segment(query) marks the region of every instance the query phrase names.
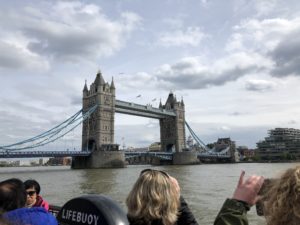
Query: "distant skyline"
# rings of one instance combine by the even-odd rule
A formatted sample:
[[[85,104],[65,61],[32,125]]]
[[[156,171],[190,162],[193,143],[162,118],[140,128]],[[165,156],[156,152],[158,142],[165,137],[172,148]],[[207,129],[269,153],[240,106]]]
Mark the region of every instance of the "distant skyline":
[[[116,88],[116,99],[158,107],[160,99],[165,102],[171,90],[179,99],[183,98],[186,109],[186,120],[203,142],[208,143],[216,141],[220,137],[229,137],[239,145],[246,145],[251,148],[255,148],[257,142],[267,136],[267,131],[276,127],[300,129],[300,3],[296,0],[279,1],[275,0],[229,0],[225,1],[203,0],[155,0],[151,1],[123,0],[107,1],[103,0],[63,1],[12,0],[1,2],[0,13],[0,137],[0,145],[11,143],[36,135],[53,127],[81,109],[82,91],[86,79],[89,86],[94,80],[96,73],[100,69],[106,82],[110,83],[113,77]],[[120,144],[124,141],[127,146],[144,147],[160,139],[158,120],[116,114],[115,131],[115,142]]]

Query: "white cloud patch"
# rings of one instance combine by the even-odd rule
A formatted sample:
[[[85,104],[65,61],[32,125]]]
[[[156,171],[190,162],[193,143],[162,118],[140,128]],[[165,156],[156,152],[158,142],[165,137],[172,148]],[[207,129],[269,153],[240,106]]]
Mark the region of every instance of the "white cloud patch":
[[[277,0],[270,0],[266,1],[256,0],[254,2],[254,6],[257,12],[257,15],[260,16],[267,15],[272,12],[273,12],[273,11],[277,5]]]
[[[300,18],[286,19],[275,18],[273,19],[266,19],[262,20],[254,19],[249,19],[244,21],[239,25],[234,27],[235,30],[226,46],[227,52],[252,51],[261,55],[261,58],[265,58],[263,61],[270,60],[269,71],[270,74],[277,77],[282,77],[292,75],[300,76],[300,42],[297,37],[300,35]]]
[[[203,33],[199,27],[189,27],[185,30],[178,30],[167,32],[161,33],[159,36],[158,44],[166,47],[175,46],[187,46],[185,45],[194,46],[198,46],[206,35]]]
[[[263,92],[268,91],[274,89],[276,85],[275,83],[271,81],[261,80],[248,80],[246,83],[246,90],[253,91]]]
[[[110,56],[122,48],[133,30],[137,27],[140,22],[140,17],[136,14],[129,12],[125,12],[121,14],[119,20],[114,21],[109,19],[102,11],[100,7],[96,5],[77,2],[57,2],[56,4],[46,3],[35,6],[29,6],[8,12],[4,9],[0,10],[2,20],[0,33],[11,36],[18,30],[19,38],[9,39],[10,45],[6,45],[6,48],[11,50],[6,57],[6,65],[8,66],[15,63],[21,67],[34,62],[38,59],[42,59],[75,62],[83,60],[94,60],[98,57]],[[2,50],[0,56],[4,58]],[[22,44],[21,48],[15,47]],[[25,61],[26,56],[30,56]],[[0,47],[4,48],[3,43]],[[8,43],[7,37],[5,42]],[[15,60],[12,59],[17,55]]]

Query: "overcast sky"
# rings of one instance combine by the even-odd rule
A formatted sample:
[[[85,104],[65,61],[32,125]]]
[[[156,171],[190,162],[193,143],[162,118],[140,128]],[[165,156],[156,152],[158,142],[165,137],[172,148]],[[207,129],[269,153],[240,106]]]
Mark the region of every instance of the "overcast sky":
[[[179,100],[183,98],[186,108],[186,120],[204,143],[215,142],[218,137],[229,137],[239,145],[246,145],[251,148],[255,148],[257,142],[267,136],[267,131],[276,127],[300,128],[300,2],[296,0],[277,1],[273,0],[159,0],[144,1],[130,0],[66,1],[12,0],[1,1],[0,14],[0,145],[11,143],[36,135],[53,127],[69,117],[81,108],[82,90],[86,79],[89,86],[94,81],[96,73],[100,69],[106,81],[110,83],[113,76],[115,82],[117,99],[142,104],[151,104],[157,108],[160,98],[164,104],[171,89]],[[157,120],[117,114],[115,126],[115,141],[120,144],[124,141],[127,146],[146,146],[155,141],[159,141],[159,125]]]

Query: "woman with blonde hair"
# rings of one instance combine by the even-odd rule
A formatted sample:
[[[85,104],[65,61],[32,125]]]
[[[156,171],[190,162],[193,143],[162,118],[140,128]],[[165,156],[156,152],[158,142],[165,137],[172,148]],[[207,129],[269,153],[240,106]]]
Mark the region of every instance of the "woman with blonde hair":
[[[266,201],[264,207],[265,215],[268,225],[300,225],[300,166],[296,166],[298,167],[288,169],[284,173],[280,178],[273,181],[272,184],[267,192],[265,197]]]
[[[189,225],[198,225],[186,202],[184,200],[180,195],[180,188],[176,179],[163,171],[147,169],[142,171],[139,177],[135,183],[126,200],[128,211],[127,215],[130,225],[180,225],[184,224]]]

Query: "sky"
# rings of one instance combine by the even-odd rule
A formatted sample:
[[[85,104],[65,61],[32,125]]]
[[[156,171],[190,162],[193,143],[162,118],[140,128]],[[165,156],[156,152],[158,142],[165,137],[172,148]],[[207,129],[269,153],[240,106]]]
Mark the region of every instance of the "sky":
[[[0,145],[16,142],[39,134],[57,125],[82,108],[82,92],[85,80],[89,86],[94,80],[97,72],[101,70],[105,81],[110,83],[113,77],[116,88],[116,99],[158,107],[160,99],[164,105],[170,91],[185,102],[186,120],[201,140],[206,143],[211,143],[222,137],[230,137],[238,146],[243,145],[255,149],[256,143],[268,135],[268,130],[278,127],[300,128],[300,4],[298,0],[279,1],[275,0],[160,0],[143,1],[133,0],[98,0],[72,1],[13,0],[0,2]],[[143,147],[159,140],[159,124],[157,120],[126,115],[116,114],[115,127],[115,142],[125,146]]]

